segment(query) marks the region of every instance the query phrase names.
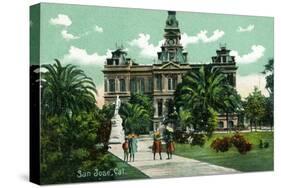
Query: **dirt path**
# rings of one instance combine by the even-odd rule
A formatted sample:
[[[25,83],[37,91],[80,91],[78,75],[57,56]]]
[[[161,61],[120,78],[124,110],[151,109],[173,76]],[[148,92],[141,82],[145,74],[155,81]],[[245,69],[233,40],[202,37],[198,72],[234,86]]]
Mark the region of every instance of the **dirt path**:
[[[162,153],[163,160],[160,160],[158,154],[156,156],[156,160],[153,160],[153,155],[151,151],[150,147],[152,143],[152,139],[148,138],[138,139],[138,151],[136,154],[134,162],[129,162],[129,164],[135,167],[144,173],[148,176],[152,178],[176,177],[191,176],[210,175],[239,173],[239,171],[232,169],[210,164],[196,160],[182,157],[181,156],[173,155],[173,159],[169,160],[166,159],[167,157],[166,153]],[[112,145],[109,151],[118,157],[123,160],[123,152],[121,144],[116,144]]]

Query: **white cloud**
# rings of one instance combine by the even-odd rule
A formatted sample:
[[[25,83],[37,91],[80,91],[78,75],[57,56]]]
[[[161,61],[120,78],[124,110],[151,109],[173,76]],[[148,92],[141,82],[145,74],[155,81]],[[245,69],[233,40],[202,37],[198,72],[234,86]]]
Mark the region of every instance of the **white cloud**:
[[[213,33],[212,35],[208,37],[208,31],[206,30],[202,30],[194,36],[190,36],[185,33],[184,32],[181,36],[181,44],[185,47],[189,44],[195,44],[200,42],[205,43],[209,43],[217,41],[219,39],[225,35],[224,31],[220,30],[216,29],[218,30],[213,31]]]
[[[60,25],[65,26],[67,27],[71,25],[72,23],[71,19],[67,16],[69,15],[59,14],[58,14],[56,18],[51,18],[49,22],[50,24],[55,25]]]
[[[137,47],[141,50],[140,53],[142,56],[150,58],[152,57],[156,57],[157,56],[157,52],[161,51],[160,50],[161,45],[163,44],[165,40],[163,40],[159,41],[157,45],[150,43],[150,34],[140,33],[137,38],[129,42],[129,45],[132,46]],[[216,41],[224,35],[224,31],[218,30],[213,31],[212,35],[208,37],[207,35],[208,31],[204,30],[199,32],[196,36],[189,36],[185,33],[184,32],[181,36],[181,44],[185,47],[189,44],[193,44],[201,42],[204,43],[208,43]]]
[[[100,55],[97,53],[89,54],[85,49],[81,49],[74,46],[71,46],[67,54],[64,56],[63,61],[65,63],[72,63],[83,64],[90,65],[88,64],[103,66],[106,59],[107,58],[111,56],[111,51],[109,50],[108,49],[105,55]]]
[[[251,24],[249,25],[245,28],[244,28],[240,26],[237,28],[237,32],[251,32],[255,27],[255,26]]]
[[[68,33],[68,31],[66,30],[62,30],[61,33],[62,37],[66,40],[70,40],[79,39],[80,37],[79,36],[75,36],[72,34]]]
[[[238,51],[231,50],[230,55],[235,56],[235,59],[237,63],[244,63],[246,64],[255,62],[260,59],[260,58],[264,56],[265,48],[261,45],[252,45],[251,49],[252,51],[247,54],[241,55],[239,55]]]
[[[208,31],[204,30],[205,31],[200,31],[197,35],[197,36],[199,39],[200,40],[204,43],[208,43],[216,41],[220,38],[225,34],[224,31],[218,30],[218,29],[212,32],[214,33],[209,37],[207,35]]]
[[[140,50],[140,54],[145,57],[152,58],[157,56],[157,52],[161,50],[160,49],[161,46],[164,42],[164,40],[159,41],[158,44],[159,45],[155,45],[150,43],[149,44],[150,36],[149,34],[140,33],[137,39],[134,39],[131,41],[129,43],[130,46],[138,47]]]
[[[249,94],[253,92],[255,87],[256,87],[266,96],[268,96],[268,93],[266,89],[265,90],[266,82],[265,75],[261,74],[250,74],[252,75],[240,76],[242,75],[237,75],[236,80],[237,83],[236,84],[238,93],[244,98],[248,96]]]
[[[97,25],[95,25],[95,28],[94,28],[96,32],[102,33],[103,32],[103,28]]]

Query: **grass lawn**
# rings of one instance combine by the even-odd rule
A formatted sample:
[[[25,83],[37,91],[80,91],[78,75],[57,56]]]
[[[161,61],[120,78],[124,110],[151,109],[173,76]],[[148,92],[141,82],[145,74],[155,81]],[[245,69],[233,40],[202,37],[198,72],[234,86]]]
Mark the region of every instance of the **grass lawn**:
[[[115,179],[115,180],[119,180],[138,179],[142,179],[149,178],[149,177],[136,168],[130,165],[112,154],[110,154],[117,165],[117,168],[120,169],[124,169],[125,174],[120,176],[116,176]]]
[[[242,133],[248,141],[254,145],[251,151],[244,155],[239,154],[239,153],[234,146],[228,151],[223,153],[220,152],[218,153],[211,148],[210,145],[215,138],[229,135],[233,135],[229,133],[214,134],[205,144],[202,148],[198,146],[191,146],[187,144],[176,144],[176,149],[175,154],[185,157],[195,159],[201,161],[207,162],[213,164],[231,168],[244,172],[259,171],[268,171],[273,170],[273,132],[254,132],[250,133]],[[259,139],[263,139],[269,142],[269,147],[261,149],[259,147]]]

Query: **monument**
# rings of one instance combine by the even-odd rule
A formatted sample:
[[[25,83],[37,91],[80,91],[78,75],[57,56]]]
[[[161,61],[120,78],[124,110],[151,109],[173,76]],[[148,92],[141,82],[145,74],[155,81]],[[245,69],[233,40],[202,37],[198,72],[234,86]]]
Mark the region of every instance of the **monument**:
[[[124,132],[122,125],[122,119],[119,114],[119,110],[121,105],[121,101],[118,95],[117,95],[115,103],[115,108],[114,115],[111,120],[111,127],[112,125],[111,132],[109,142],[110,144],[114,144],[123,143],[125,137]]]

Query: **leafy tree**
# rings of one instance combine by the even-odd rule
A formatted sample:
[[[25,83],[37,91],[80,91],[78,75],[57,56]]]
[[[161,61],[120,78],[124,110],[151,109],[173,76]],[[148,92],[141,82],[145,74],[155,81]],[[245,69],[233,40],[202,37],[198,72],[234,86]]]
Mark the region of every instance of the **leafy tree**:
[[[271,96],[271,93],[273,96],[274,90],[274,59],[270,59],[266,65],[265,64],[265,68],[263,72],[262,73],[266,75],[266,88]]]
[[[132,104],[137,104],[141,106],[146,110],[149,117],[153,117],[154,113],[153,103],[152,100],[152,96],[140,94],[139,93],[135,93],[131,95],[129,102]],[[147,120],[143,123],[147,123],[144,125],[148,127],[146,127],[146,132],[148,132],[153,126],[153,122],[151,120],[145,119]]]
[[[194,70],[186,74],[181,84],[178,85],[176,90],[175,95],[176,106],[178,110],[182,110],[187,111],[192,114],[192,121],[191,125],[196,131],[201,132],[206,132],[210,136],[214,129],[217,124],[217,117],[218,112],[232,112],[236,111],[239,106],[240,102],[239,97],[233,88],[229,84],[225,75],[217,68],[215,68],[210,65],[203,65],[198,71]]]
[[[190,111],[180,110],[179,111],[179,121],[181,122],[179,122],[182,129],[185,130],[186,130],[187,126],[188,124],[189,126],[192,122],[192,115]]]
[[[177,128],[179,124],[179,116],[177,112],[175,107],[175,103],[173,99],[168,99],[170,100],[167,100],[165,104],[167,110],[164,120],[163,124],[164,122],[164,124],[168,124],[170,123]]]
[[[255,126],[255,130],[257,130],[257,125],[260,124],[266,113],[266,100],[265,96],[263,96],[260,90],[259,91],[257,87],[256,86],[254,90],[246,99],[245,106],[244,106],[246,117],[250,120],[250,124],[251,130],[252,132],[252,128],[253,124]]]
[[[264,121],[266,123],[270,124],[272,130],[273,125],[274,113],[274,59],[270,59],[266,65],[264,70],[262,73],[266,75],[266,88],[269,94],[269,96],[266,100],[266,115]]]
[[[108,121],[108,115],[110,115],[111,107],[105,107],[100,111],[96,106],[96,102],[95,98],[96,88],[92,79],[86,76],[84,72],[75,66],[71,65],[62,66],[60,62],[56,59],[56,63],[52,65],[43,65],[42,67],[46,69],[46,72],[42,73],[42,77],[41,81],[42,87],[42,112],[40,149],[41,153],[41,165],[42,183],[53,183],[72,182],[93,180],[98,177],[92,177],[81,179],[77,179],[76,173],[78,170],[87,171],[97,168],[101,170],[108,170],[116,165],[110,158],[107,153],[109,136],[110,136],[110,125]],[[107,177],[110,179],[115,177]]]
[[[53,115],[64,115],[68,116],[72,114],[80,112],[82,110],[86,110],[88,111],[92,109],[96,106],[96,102],[95,95],[97,92],[96,87],[91,77],[86,76],[83,70],[77,68],[76,66],[69,64],[65,66],[62,66],[59,60],[55,59],[56,63],[52,65],[48,64],[42,66],[42,68],[46,69],[47,71],[41,74],[42,94],[42,107],[46,113]]]
[[[147,110],[142,106],[137,104],[125,103],[123,105],[122,103],[120,110],[120,114],[123,120],[123,124],[126,134],[132,133],[139,134],[143,133],[147,133],[148,129],[148,127],[146,126],[150,120],[150,117]]]
[[[45,128],[41,129],[41,167],[42,183],[56,183],[85,181],[90,179],[77,179],[77,170],[90,171],[94,168],[98,168],[101,170],[108,170],[116,165],[109,159],[106,152],[101,144],[102,144],[98,134],[105,127],[97,120],[98,118],[92,115],[92,113],[83,112],[73,115],[70,120],[64,116],[50,116],[45,123]],[[60,148],[57,147],[59,141]],[[89,180],[95,180],[94,178]]]

